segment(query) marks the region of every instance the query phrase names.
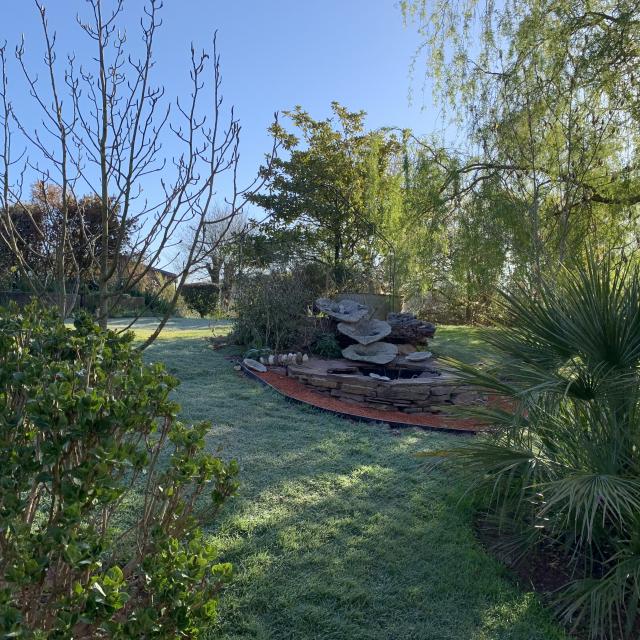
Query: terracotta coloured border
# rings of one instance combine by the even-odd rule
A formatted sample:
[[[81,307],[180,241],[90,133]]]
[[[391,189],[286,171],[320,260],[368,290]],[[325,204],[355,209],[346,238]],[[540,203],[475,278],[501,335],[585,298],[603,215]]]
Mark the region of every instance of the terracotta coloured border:
[[[384,411],[359,406],[315,392],[296,380],[271,371],[260,373],[252,370],[240,363],[241,368],[244,374],[277,392],[289,401],[300,404],[313,407],[319,410],[352,420],[384,425],[397,428],[417,427],[421,429],[465,435],[473,435],[486,429],[470,419],[457,419],[449,416],[420,414],[406,414],[399,411]]]

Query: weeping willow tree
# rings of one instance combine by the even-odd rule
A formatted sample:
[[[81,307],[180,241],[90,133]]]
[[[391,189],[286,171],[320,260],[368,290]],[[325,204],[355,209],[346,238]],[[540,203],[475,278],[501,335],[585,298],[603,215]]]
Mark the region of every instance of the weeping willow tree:
[[[481,370],[458,363],[461,377],[509,400],[478,410],[494,426],[490,436],[437,456],[458,463],[478,489],[491,524],[499,525],[503,550],[526,553],[534,549],[559,553],[570,577],[555,595],[559,614],[570,627],[583,628],[590,639],[639,638],[640,620],[640,473],[638,463],[639,282],[638,251],[640,99],[637,78],[640,49],[640,1],[533,0],[496,2],[407,0],[401,4],[407,20],[416,23],[424,40],[413,67],[425,62],[440,97],[469,132],[469,143],[447,170],[446,183],[461,203],[480,199],[477,219],[470,218],[469,239],[487,229],[499,247],[499,235],[509,228],[504,276],[526,281],[500,297],[505,320],[502,330],[485,336],[498,355]],[[493,207],[497,196],[507,208]]]
[[[527,268],[520,258],[527,255],[529,238],[521,223],[523,203],[512,198],[498,178],[484,180],[471,190],[464,189],[460,181],[452,178],[458,166],[456,157],[433,141],[412,139],[405,148],[402,176],[402,199],[399,213],[389,220],[389,235],[397,247],[399,289],[408,308],[439,322],[484,323],[494,320],[497,309],[494,299],[495,291],[510,279],[520,279]]]
[[[406,20],[418,28],[424,40],[414,60],[414,70],[424,63],[440,99],[448,105],[453,118],[468,128],[470,144],[458,154],[458,165],[449,172],[449,181],[458,183],[463,193],[475,192],[486,182],[499,183],[505,195],[518,207],[519,227],[527,231],[528,241],[520,244],[524,254],[516,257],[516,264],[527,263],[531,278],[553,271],[559,261],[582,261],[587,244],[602,253],[613,248],[627,258],[637,251],[637,227],[640,184],[638,149],[640,110],[636,69],[640,52],[640,3],[626,0],[596,2],[535,0],[479,3],[475,0],[447,1],[406,0],[401,3]]]

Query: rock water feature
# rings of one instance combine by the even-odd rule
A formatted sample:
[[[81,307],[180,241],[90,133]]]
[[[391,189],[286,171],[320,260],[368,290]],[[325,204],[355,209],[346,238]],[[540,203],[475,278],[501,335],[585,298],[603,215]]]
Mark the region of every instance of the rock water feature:
[[[430,352],[416,347],[425,344],[427,338],[433,337],[436,328],[433,324],[419,320],[412,314],[389,314],[387,322],[372,319],[373,312],[367,307],[352,300],[333,301],[322,297],[316,301],[316,308],[336,321],[336,333],[352,342],[342,350],[343,360],[326,360],[311,358],[306,362],[287,365],[287,375],[318,392],[349,402],[376,409],[409,413],[440,413],[448,405],[478,402],[479,394],[467,385],[461,383],[453,373],[437,363]]]
[[[316,308],[333,318],[342,321],[337,324],[337,331],[355,341],[356,344],[350,345],[342,350],[342,354],[346,359],[379,364],[386,364],[394,360],[398,353],[398,348],[393,344],[382,342],[383,338],[390,334],[392,329],[390,323],[380,320],[372,319],[372,311],[365,305],[349,300],[335,302],[325,298],[316,299]]]
[[[447,406],[476,403],[483,398],[478,391],[461,382],[453,371],[440,364],[427,349],[426,339],[433,337],[436,329],[433,324],[418,319],[412,314],[388,314],[387,321],[373,319],[373,312],[367,306],[351,300],[334,301],[326,298],[316,300],[316,309],[330,318],[337,338],[342,346],[343,359],[327,360],[308,356],[299,352],[261,356],[259,360],[244,359],[244,366],[260,373],[273,369],[277,374],[295,380],[314,392],[327,395],[335,399],[378,411],[397,412],[408,414],[429,414],[446,412]],[[391,412],[391,420],[397,420]]]
[[[412,313],[390,313],[387,321],[373,319],[373,311],[366,306],[351,300],[336,302],[326,298],[319,298],[315,304],[317,309],[336,320],[340,320],[336,327],[338,332],[355,342],[342,350],[342,355],[347,359],[359,362],[387,365],[396,359],[400,350],[394,343],[382,340],[389,337],[396,342],[425,342],[427,337],[431,338],[435,333],[435,325],[417,319]],[[415,361],[428,359],[428,352],[418,351],[414,348],[407,354],[408,358]]]

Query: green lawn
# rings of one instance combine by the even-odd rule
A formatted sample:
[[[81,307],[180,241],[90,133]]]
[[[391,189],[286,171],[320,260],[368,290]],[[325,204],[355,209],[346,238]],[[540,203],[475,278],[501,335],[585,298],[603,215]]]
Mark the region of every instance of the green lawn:
[[[480,361],[486,356],[494,355],[493,349],[486,342],[484,336],[498,330],[493,328],[446,325],[438,327],[434,339],[430,341],[430,348],[436,356],[448,356],[467,363],[476,363]]]
[[[384,427],[350,422],[289,403],[273,392],[235,372],[222,353],[209,349],[202,337],[211,333],[207,327],[182,329],[178,323],[147,351],[149,359],[162,360],[183,381],[178,393],[185,420],[211,419],[214,423],[209,442],[212,449],[223,446],[223,455],[237,457],[241,466],[241,491],[225,508],[220,519],[206,525],[219,544],[221,556],[235,565],[235,580],[222,597],[219,621],[208,638],[275,640],[399,640],[492,639],[551,640],[565,638],[533,595],[518,589],[501,566],[481,549],[474,538],[469,508],[459,502],[460,487],[442,472],[427,472],[414,454],[420,450],[456,445],[461,437],[411,430],[393,431]],[[462,328],[440,330],[433,346],[453,350]]]

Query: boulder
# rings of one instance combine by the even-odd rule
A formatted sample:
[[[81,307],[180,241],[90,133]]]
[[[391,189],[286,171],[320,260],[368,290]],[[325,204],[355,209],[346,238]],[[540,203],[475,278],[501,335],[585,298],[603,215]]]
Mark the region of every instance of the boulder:
[[[368,316],[371,313],[368,307],[352,300],[344,300],[336,302],[327,298],[319,298],[315,301],[315,305],[318,310],[342,322],[353,323],[357,322]]]
[[[391,331],[388,337],[390,341],[398,343],[420,343],[434,336],[436,329],[435,324],[418,319],[414,314],[408,313],[390,313],[387,317],[387,321],[391,327]]]
[[[339,322],[337,326],[338,331],[352,339],[363,345],[367,345],[381,340],[391,332],[391,326],[386,321],[371,319],[363,319],[354,323]]]
[[[368,362],[381,365],[390,363],[397,356],[398,350],[395,345],[385,342],[375,342],[367,345],[355,344],[350,346],[342,350],[342,355],[347,359],[357,361]]]

